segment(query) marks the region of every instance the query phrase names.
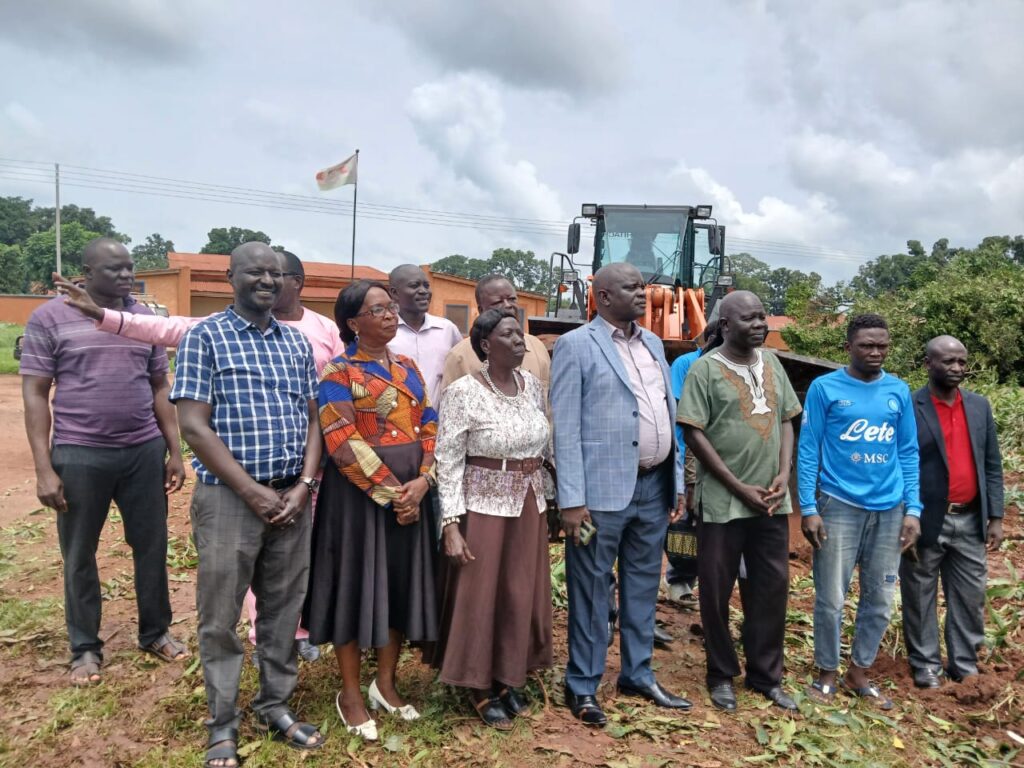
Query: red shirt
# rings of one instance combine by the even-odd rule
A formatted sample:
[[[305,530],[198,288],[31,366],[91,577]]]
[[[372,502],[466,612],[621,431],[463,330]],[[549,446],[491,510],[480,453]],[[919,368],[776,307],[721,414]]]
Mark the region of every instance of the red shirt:
[[[950,406],[931,395],[936,410],[944,439],[949,476],[948,502],[958,504],[966,504],[972,502],[978,494],[977,472],[971,446],[961,393],[957,389],[955,402]]]

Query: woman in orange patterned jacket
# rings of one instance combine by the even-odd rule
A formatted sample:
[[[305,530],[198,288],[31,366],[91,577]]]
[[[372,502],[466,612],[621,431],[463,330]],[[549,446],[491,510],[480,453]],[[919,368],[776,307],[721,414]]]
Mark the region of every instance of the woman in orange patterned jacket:
[[[383,283],[360,281],[344,289],[336,302],[335,317],[347,350],[325,367],[319,393],[320,417],[327,453],[335,466],[325,469],[314,522],[309,587],[303,614],[312,644],[333,643],[342,679],[342,689],[336,696],[337,711],[348,731],[370,741],[378,738],[376,724],[367,711],[360,690],[360,649],[375,648],[379,668],[368,692],[370,706],[412,720],[420,717],[416,709],[402,698],[395,685],[395,672],[403,640],[418,644],[436,641],[438,623],[435,581],[436,539],[429,520],[427,490],[435,484],[433,470],[437,415],[428,402],[423,378],[412,359],[388,352],[387,343],[397,334],[398,310]]]

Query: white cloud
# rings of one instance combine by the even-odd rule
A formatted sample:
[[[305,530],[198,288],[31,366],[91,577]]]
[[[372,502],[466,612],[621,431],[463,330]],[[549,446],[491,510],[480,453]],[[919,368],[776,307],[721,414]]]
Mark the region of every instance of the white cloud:
[[[562,220],[563,214],[557,193],[539,178],[537,168],[526,159],[516,159],[503,133],[505,116],[500,95],[496,88],[478,75],[462,74],[425,84],[414,89],[407,103],[407,111],[420,142],[435,155],[443,170],[442,176],[428,183],[434,193],[452,201],[455,210],[478,210],[483,208],[501,215]]]
[[[418,47],[447,69],[453,71],[480,70],[488,72],[513,86],[558,90],[573,94],[581,92],[593,93],[618,84],[623,77],[626,58],[620,26],[613,20],[610,0],[562,0],[553,3],[545,0],[391,0],[363,0],[361,5],[369,15],[384,19],[396,27]]]
[[[770,195],[764,196],[758,201],[754,210],[746,210],[733,191],[713,178],[709,172],[701,168],[690,168],[684,162],[673,171],[672,178],[679,183],[688,199],[711,203],[716,219],[727,226],[729,235],[746,239],[812,245],[832,242],[845,230],[847,223],[845,219],[825,196],[816,194],[810,196],[801,207]]]
[[[849,137],[886,137],[941,154],[973,148],[1024,147],[1024,93],[1019,82],[1024,66],[1024,47],[1018,43],[1024,24],[1024,4],[1016,0],[990,0],[983,4],[944,0],[894,0],[887,2],[829,0],[813,3],[779,0],[756,6],[767,19],[775,22],[774,36],[782,42],[778,53],[782,68],[764,76],[780,75],[801,117],[815,129]]]
[[[89,53],[100,59],[115,61],[178,61],[195,48],[199,27],[199,12],[206,5],[197,0],[43,0],[37,1],[0,3],[0,38],[14,45],[48,52],[62,58],[70,50]]]
[[[1020,231],[1021,215],[1024,210],[1024,153],[1015,155],[1002,149],[965,149],[941,158],[919,162],[915,165],[901,164],[871,142],[860,142],[808,130],[794,141],[791,153],[791,166],[797,182],[836,201],[838,208],[861,226],[871,226],[880,232],[903,233],[906,238],[935,236],[979,239],[984,234],[1000,234]]]

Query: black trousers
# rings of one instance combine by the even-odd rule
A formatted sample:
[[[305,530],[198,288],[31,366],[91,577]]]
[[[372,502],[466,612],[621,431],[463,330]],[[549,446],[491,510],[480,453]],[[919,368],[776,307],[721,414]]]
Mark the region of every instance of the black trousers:
[[[51,450],[51,462],[63,484],[68,510],[57,514],[58,537],[64,564],[65,615],[72,657],[76,658],[86,651],[102,654],[102,643],[99,637],[101,617],[101,590],[96,558],[100,536],[112,501],[116,502],[121,514],[126,541],[132,550],[139,630],[138,640],[141,647],[152,643],[167,632],[171,619],[166,562],[167,550],[167,503],[164,488],[165,439],[161,436],[135,446],[120,448],[100,448],[58,444]]]
[[[708,687],[730,681],[741,672],[729,626],[729,601],[738,576],[741,556],[745,562],[747,577],[740,580],[740,593],[744,616],[741,637],[746,659],[746,684],[756,690],[765,691],[780,684],[783,672],[783,651],[789,582],[788,547],[788,514],[739,519],[724,523],[697,522],[698,554],[699,603],[706,648]]]

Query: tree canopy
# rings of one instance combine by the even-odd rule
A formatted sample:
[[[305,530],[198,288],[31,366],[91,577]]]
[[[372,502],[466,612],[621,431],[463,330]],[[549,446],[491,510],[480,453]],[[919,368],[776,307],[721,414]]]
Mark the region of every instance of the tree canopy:
[[[434,262],[431,266],[432,271],[476,280],[487,274],[496,273],[506,276],[518,290],[547,294],[551,285],[549,265],[535,257],[535,252],[506,248],[494,249],[489,259],[470,258],[456,253]]]
[[[237,227],[213,228],[208,232],[207,243],[201,248],[200,253],[217,254],[230,254],[237,247],[243,243],[256,241],[271,245],[271,238],[261,231]],[[283,250],[283,246],[273,246],[275,250]]]
[[[794,352],[844,361],[845,316],[873,311],[887,318],[893,342],[885,368],[919,385],[925,379],[921,366],[925,343],[936,335],[951,334],[961,340],[969,351],[972,368],[1002,383],[1024,385],[1024,263],[1021,237],[987,237],[975,248],[949,249],[947,240],[938,240],[929,255],[916,241],[910,241],[905,259],[882,257],[862,267],[863,281],[852,280],[847,310],[841,314],[818,294],[807,296],[802,305],[793,307],[797,323],[783,330],[783,337]]]

